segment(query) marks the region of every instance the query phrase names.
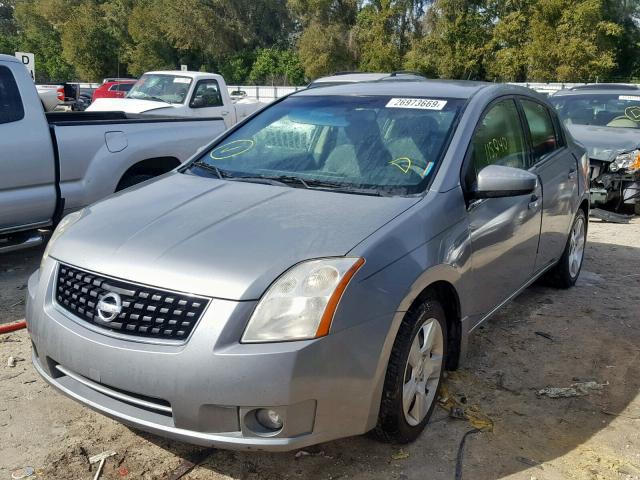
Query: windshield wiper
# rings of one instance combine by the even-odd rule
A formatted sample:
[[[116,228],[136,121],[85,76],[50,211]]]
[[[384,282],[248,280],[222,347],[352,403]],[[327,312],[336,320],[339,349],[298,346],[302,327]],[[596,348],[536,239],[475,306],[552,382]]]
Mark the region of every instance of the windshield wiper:
[[[279,175],[275,176],[261,176],[262,178],[266,178],[274,180],[281,182],[290,186],[294,186],[296,184],[305,188],[308,189],[309,187],[308,183],[302,178],[294,176],[288,175]]]
[[[283,181],[281,181],[277,178],[268,177],[264,176],[236,176],[228,179],[228,180],[240,182],[256,183],[272,185],[279,186],[290,186]]]
[[[224,179],[232,176],[226,172],[224,172],[216,166],[209,164],[203,161],[195,161],[191,166],[195,166],[211,172],[215,173],[219,179]]]
[[[280,186],[288,186],[294,188],[298,185],[298,188],[302,187],[308,189],[332,191],[345,193],[374,196],[389,196],[391,195],[381,190],[354,187],[335,182],[313,179],[302,179],[304,178],[288,175],[277,175],[273,176],[261,175],[257,175],[235,176],[226,171],[222,170],[215,166],[203,161],[197,161],[190,165],[215,173],[218,178],[227,180],[240,182],[259,183]]]
[[[274,178],[263,176],[235,176],[228,172],[221,169],[214,165],[212,165],[203,161],[199,160],[190,165],[215,173],[219,179],[242,182],[267,184],[281,186],[288,186],[284,181],[280,181],[278,178]]]
[[[136,99],[160,101],[164,103],[170,104],[172,103],[159,97],[154,96],[141,92],[133,92],[138,95],[128,95],[128,98]]]
[[[307,188],[314,189],[327,190],[345,193],[374,196],[391,196],[384,191],[377,189],[361,188],[343,184],[341,183],[323,180],[309,179],[306,182]]]
[[[171,104],[172,103],[168,101],[159,97],[153,96],[148,95],[145,99],[149,99],[157,101],[160,101],[169,104]]]

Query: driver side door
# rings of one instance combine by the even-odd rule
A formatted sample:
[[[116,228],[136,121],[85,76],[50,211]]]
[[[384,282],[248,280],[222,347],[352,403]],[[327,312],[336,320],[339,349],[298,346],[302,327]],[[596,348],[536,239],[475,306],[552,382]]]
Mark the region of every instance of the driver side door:
[[[218,82],[214,79],[206,79],[198,81],[193,91],[191,99],[189,101],[189,108],[192,109],[193,116],[200,117],[223,117],[226,128],[230,128],[235,122],[235,112],[233,105],[229,106],[225,106]]]
[[[474,297],[473,313],[481,320],[508,299],[531,279],[534,271],[541,225],[542,191],[538,182],[535,193],[499,198],[483,198],[469,201],[467,211],[472,251],[472,282],[479,287]],[[472,192],[479,172],[488,165],[499,165],[528,170],[530,155],[519,113],[513,98],[505,98],[490,104],[480,119],[468,150],[463,169],[463,184],[466,192]]]

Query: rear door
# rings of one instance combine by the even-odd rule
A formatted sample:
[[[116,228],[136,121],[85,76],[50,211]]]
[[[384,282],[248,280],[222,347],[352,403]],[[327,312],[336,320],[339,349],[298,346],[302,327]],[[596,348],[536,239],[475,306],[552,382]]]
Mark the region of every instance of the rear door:
[[[539,247],[535,270],[540,271],[559,259],[565,247],[569,230],[572,222],[578,196],[578,163],[566,144],[561,132],[556,114],[543,103],[530,98],[520,97],[518,100],[525,118],[526,132],[531,146],[532,156],[531,160],[532,164],[531,171],[539,176],[543,192],[542,207],[542,222]]]
[[[474,293],[474,313],[483,316],[488,314],[530,280],[534,271],[541,224],[541,192],[539,188],[532,194],[500,198],[489,198],[471,201],[468,206],[468,217],[472,250],[472,276],[479,290]],[[486,110],[477,126],[466,157],[462,180],[465,191],[472,191],[479,170],[493,164],[528,170],[530,153],[515,100],[509,97],[492,103]]]
[[[55,167],[51,137],[41,104],[32,80],[26,69],[19,63],[8,62],[0,65],[0,231],[13,229],[17,227],[38,226],[48,223],[52,217],[56,206]]]

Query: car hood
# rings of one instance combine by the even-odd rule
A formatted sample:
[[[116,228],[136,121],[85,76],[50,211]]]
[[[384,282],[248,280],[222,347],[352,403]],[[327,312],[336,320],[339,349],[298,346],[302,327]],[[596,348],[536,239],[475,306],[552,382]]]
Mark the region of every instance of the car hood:
[[[640,130],[635,129],[572,124],[567,126],[573,138],[584,146],[588,152],[589,158],[604,161],[612,161],[619,153],[635,149],[640,146]]]
[[[366,196],[241,182],[224,181],[173,172],[143,185],[120,193],[86,208],[81,219],[70,227],[51,247],[51,257],[68,264],[101,274],[166,289],[232,300],[257,300],[270,284],[282,273],[296,263],[309,259],[344,255],[373,232],[416,203],[419,198]]]
[[[170,114],[170,110],[175,108],[175,106],[164,102],[145,100],[126,98],[97,98],[87,109],[87,111],[119,111],[136,114],[143,113],[154,110],[155,111],[162,109],[166,110]]]

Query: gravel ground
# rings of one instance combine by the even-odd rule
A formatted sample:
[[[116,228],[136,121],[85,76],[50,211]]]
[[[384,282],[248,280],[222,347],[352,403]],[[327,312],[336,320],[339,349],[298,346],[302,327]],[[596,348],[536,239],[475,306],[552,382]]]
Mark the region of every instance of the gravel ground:
[[[446,408],[457,402],[466,412],[468,419],[452,419],[446,409],[438,407],[429,427],[416,443],[403,447],[381,444],[365,436],[327,443],[299,452],[276,454],[205,450],[134,431],[83,407],[55,392],[39,379],[30,363],[30,343],[25,331],[0,336],[0,479],[9,478],[11,470],[32,465],[41,479],[89,479],[94,474],[87,457],[111,449],[118,454],[107,462],[102,479],[165,479],[184,459],[205,458],[185,479],[455,479],[457,451],[464,434],[479,425],[485,429],[466,438],[461,478],[478,480],[503,478],[532,480],[589,479],[640,479],[640,218],[629,226],[592,222],[584,268],[577,287],[564,292],[536,284],[478,329],[471,341],[470,352],[464,367],[448,376]],[[37,268],[41,250],[0,257],[0,324],[23,319],[25,287],[29,273]],[[546,387],[570,387],[576,383],[579,397],[551,398],[538,393]],[[15,367],[6,366],[9,356],[19,359]]]

